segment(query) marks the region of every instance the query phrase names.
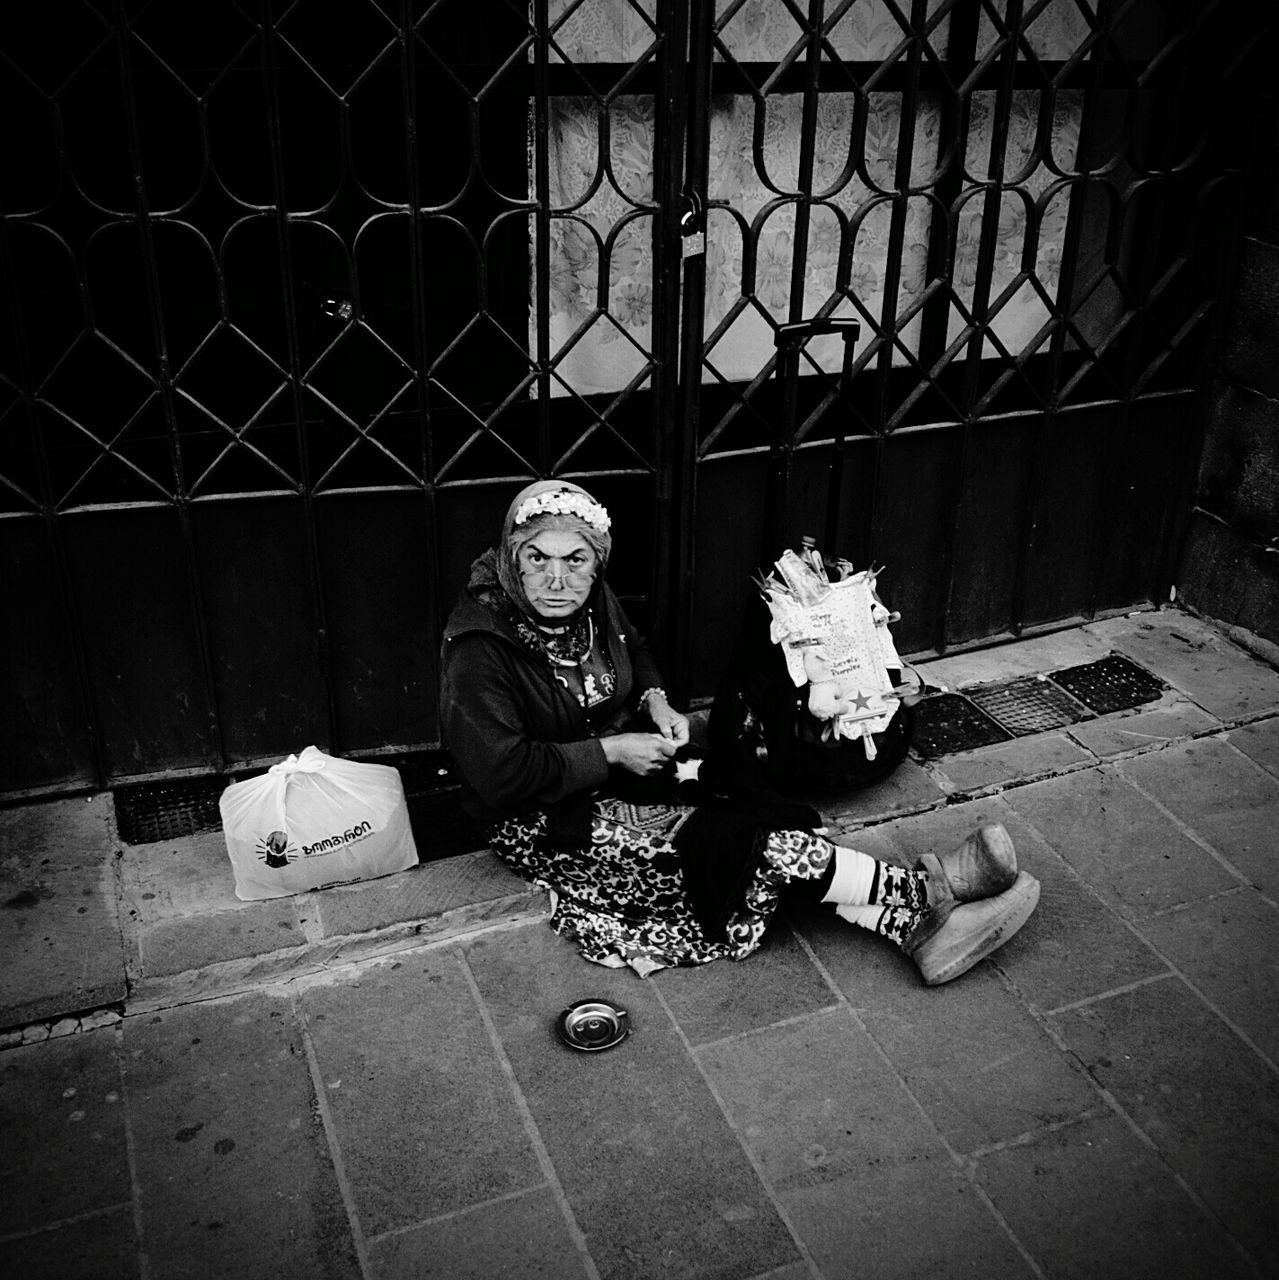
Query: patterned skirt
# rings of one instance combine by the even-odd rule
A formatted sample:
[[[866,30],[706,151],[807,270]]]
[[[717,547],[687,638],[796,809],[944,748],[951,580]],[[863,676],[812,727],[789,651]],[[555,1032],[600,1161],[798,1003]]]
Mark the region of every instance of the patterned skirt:
[[[590,848],[554,848],[545,839],[546,815],[535,814],[502,822],[488,832],[494,852],[518,873],[551,892],[552,928],[575,941],[585,959],[610,967],[629,966],[642,977],[662,967],[702,964],[722,958],[741,960],[757,949],[788,882],[821,878],[829,863],[833,846],[804,830],[771,831],[739,905],[728,921],[726,942],[707,939],[686,899],[674,837],[694,811],[690,807],[634,804],[601,798],[594,803]]]

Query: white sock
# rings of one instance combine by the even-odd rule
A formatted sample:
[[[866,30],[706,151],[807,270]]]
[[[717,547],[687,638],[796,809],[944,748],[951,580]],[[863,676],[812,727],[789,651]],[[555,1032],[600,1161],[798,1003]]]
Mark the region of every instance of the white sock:
[[[834,853],[835,869],[831,885],[821,902],[852,905],[863,905],[869,902],[877,864],[875,859],[854,849],[837,846]]]
[[[877,931],[883,914],[886,908],[881,905],[838,905],[836,909],[836,914],[851,923],[872,931]]]

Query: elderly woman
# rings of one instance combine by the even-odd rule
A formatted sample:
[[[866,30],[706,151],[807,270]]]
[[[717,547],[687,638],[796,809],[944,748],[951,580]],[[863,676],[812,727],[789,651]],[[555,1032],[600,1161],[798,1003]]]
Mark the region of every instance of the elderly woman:
[[[689,721],[669,705],[655,662],[603,578],[612,544],[610,515],[584,489],[564,481],[539,481],[519,492],[507,512],[498,544],[480,557],[448,622],[443,646],[441,710],[444,734],[461,778],[464,804],[502,860],[551,892],[553,928],[574,940],[586,959],[612,967],[629,965],[642,976],[666,966],[745,958],[757,948],[784,892],[804,893],[904,950],[930,986],[956,978],[1019,930],[1038,902],[1039,882],[1017,868],[1013,845],[1001,826],[984,827],[947,855],[925,854],[911,870],[832,843],[819,834],[820,818],[812,809],[711,794],[695,805],[683,804],[672,781],[669,803],[646,803],[645,784],[673,775],[675,754],[688,742]]]

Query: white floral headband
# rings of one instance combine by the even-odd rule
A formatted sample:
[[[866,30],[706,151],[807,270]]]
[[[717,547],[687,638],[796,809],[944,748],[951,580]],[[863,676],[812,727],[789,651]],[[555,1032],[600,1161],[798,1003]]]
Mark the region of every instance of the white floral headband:
[[[611,520],[605,508],[585,493],[561,490],[557,491],[545,491],[525,499],[516,510],[513,524],[516,528],[535,516],[545,514],[572,515],[582,520],[600,533],[608,533],[611,526]]]

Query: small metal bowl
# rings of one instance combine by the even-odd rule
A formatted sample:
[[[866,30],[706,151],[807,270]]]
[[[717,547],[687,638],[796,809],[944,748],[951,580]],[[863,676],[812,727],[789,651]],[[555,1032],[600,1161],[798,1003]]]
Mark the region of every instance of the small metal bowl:
[[[629,1034],[629,1016],[626,1011],[605,1000],[592,999],[577,1002],[564,1010],[555,1021],[556,1033],[565,1044],[577,1050],[595,1052],[614,1047]]]

